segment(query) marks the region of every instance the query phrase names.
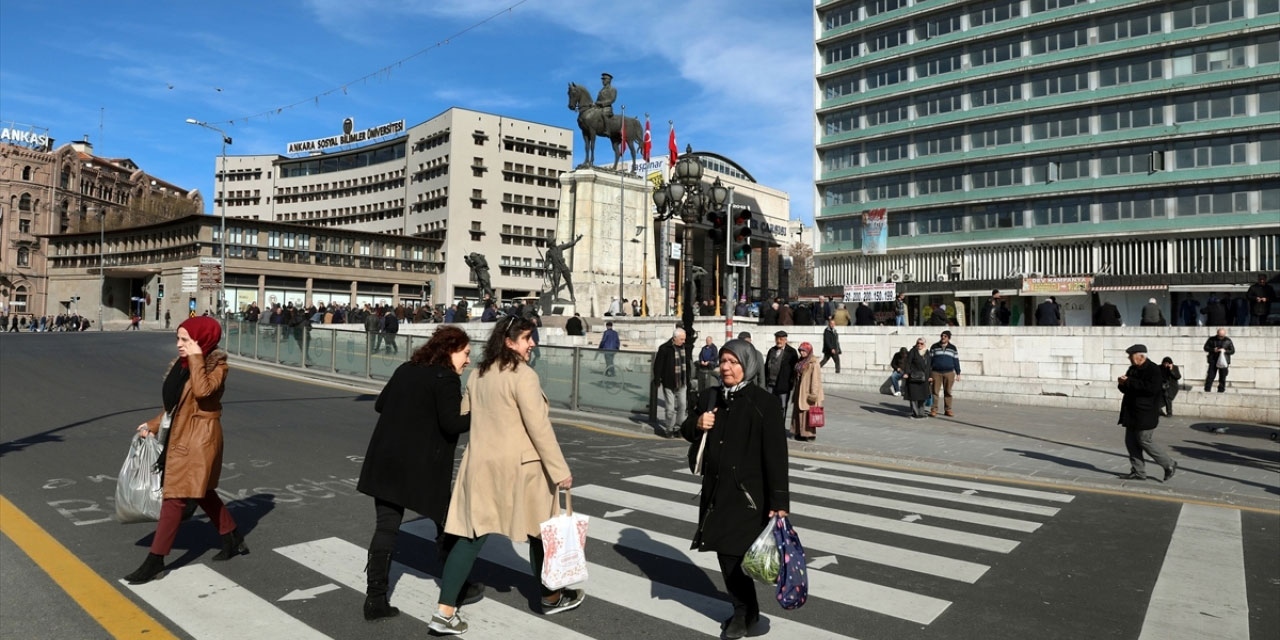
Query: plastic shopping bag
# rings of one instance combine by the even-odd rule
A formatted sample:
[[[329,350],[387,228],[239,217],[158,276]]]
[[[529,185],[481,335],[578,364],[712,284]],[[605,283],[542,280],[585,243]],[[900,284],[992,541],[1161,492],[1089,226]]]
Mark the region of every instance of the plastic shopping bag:
[[[566,504],[565,513],[561,513],[560,501],[558,490],[552,518],[540,524],[540,529],[544,555],[541,577],[542,584],[552,590],[587,581],[587,563],[585,559],[585,546],[589,518],[584,515],[573,514],[570,491],[566,489]]]
[[[1228,361],[1226,351],[1221,351],[1223,352],[1219,352],[1219,356],[1217,360],[1216,367],[1221,369],[1225,369],[1229,367],[1229,363]]]
[[[139,435],[134,437],[126,458],[119,473],[115,499],[117,519],[122,523],[158,521],[162,502],[161,472],[155,467],[163,447],[155,437],[144,437]]]
[[[772,585],[776,584],[781,564],[781,558],[775,538],[774,531],[779,521],[778,516],[773,516],[753,543],[744,557],[742,564],[745,573],[755,579],[767,585]]]
[[[777,583],[777,600],[784,610],[798,609],[806,602],[808,593],[807,572],[804,550],[795,531],[787,518],[783,516],[772,531],[777,547],[782,557],[783,568],[778,577]]]

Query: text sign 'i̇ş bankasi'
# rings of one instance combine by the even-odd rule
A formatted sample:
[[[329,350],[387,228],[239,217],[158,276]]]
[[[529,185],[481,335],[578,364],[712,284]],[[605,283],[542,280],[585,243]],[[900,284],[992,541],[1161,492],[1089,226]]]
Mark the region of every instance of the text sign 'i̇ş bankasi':
[[[322,151],[332,148],[363,142],[400,133],[405,130],[405,120],[400,120],[360,130],[354,130],[354,123],[352,118],[346,118],[343,122],[343,134],[317,139],[293,142],[287,143],[287,153],[291,154]]]

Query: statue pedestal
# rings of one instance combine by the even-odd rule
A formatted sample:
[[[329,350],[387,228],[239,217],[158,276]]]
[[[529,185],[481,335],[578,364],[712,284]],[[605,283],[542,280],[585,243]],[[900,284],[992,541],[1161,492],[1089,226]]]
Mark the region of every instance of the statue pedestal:
[[[570,242],[580,234],[584,238],[565,254],[569,264],[577,305],[565,305],[567,316],[573,307],[585,316],[599,317],[609,310],[610,304],[619,294],[619,252],[622,254],[622,296],[630,300],[641,298],[642,289],[646,288],[650,315],[667,315],[666,297],[660,285],[651,198],[652,185],[643,178],[598,168],[587,168],[561,174],[561,191],[556,243]],[[648,243],[647,279],[643,279],[646,247]],[[561,290],[560,297],[568,298],[568,290]],[[637,227],[643,227],[643,231],[637,235]]]

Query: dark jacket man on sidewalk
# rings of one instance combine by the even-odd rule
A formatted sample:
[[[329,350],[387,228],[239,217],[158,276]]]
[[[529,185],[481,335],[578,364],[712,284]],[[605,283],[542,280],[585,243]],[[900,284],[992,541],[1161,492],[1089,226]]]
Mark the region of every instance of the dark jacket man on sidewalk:
[[[1113,326],[1117,327],[1122,325],[1122,318],[1117,307],[1112,302],[1108,301],[1100,305],[1094,314],[1093,321],[1093,326]]]
[[[945,416],[954,416],[952,409],[952,389],[961,372],[960,360],[958,356],[958,350],[950,341],[952,335],[949,330],[940,333],[940,341],[935,343],[929,350],[932,374],[932,391],[934,398],[930,416],[936,416],[940,405],[945,401]]]
[[[663,343],[658,349],[654,359],[653,372],[654,379],[657,383],[665,413],[663,422],[666,436],[675,437],[687,414],[687,393],[688,377],[691,372],[685,349],[686,333],[683,329],[676,329],[671,339]]]
[[[1207,355],[1208,370],[1206,376],[1204,387],[1204,392],[1211,392],[1214,378],[1218,377],[1218,392],[1224,392],[1226,379],[1231,358],[1235,352],[1234,346],[1225,328],[1220,328],[1215,335],[1207,340],[1204,346],[1204,350]]]
[[[826,323],[827,325],[824,331],[822,348],[823,356],[819,366],[825,366],[828,360],[834,360],[835,364],[835,372],[840,374],[840,355],[841,351],[838,339],[838,335],[835,325],[834,318],[828,318]]]
[[[1035,314],[1036,326],[1059,326],[1061,322],[1060,314],[1058,306],[1054,300],[1050,298],[1041,303],[1037,306]]]
[[[1164,469],[1164,481],[1171,479],[1175,474],[1177,465],[1162,448],[1153,442],[1153,433],[1158,424],[1160,407],[1164,393],[1164,377],[1159,367],[1148,359],[1146,345],[1136,344],[1126,350],[1131,364],[1125,375],[1118,378],[1118,387],[1123,396],[1118,424],[1126,428],[1125,442],[1132,468],[1128,474],[1122,475],[1120,479],[1137,480],[1146,480],[1144,452]]]
[[[764,368],[769,391],[778,397],[783,410],[784,424],[790,394],[794,381],[795,367],[799,359],[798,352],[792,347],[788,345],[788,333],[781,330],[775,333],[775,346],[769,350],[766,355]]]
[[[1265,274],[1259,274],[1256,283],[1250,286],[1245,295],[1247,301],[1249,305],[1249,311],[1251,318],[1250,324],[1257,326],[1264,325],[1269,314],[1271,305],[1276,298],[1276,291],[1268,282]]]
[[[871,326],[875,324],[875,316],[873,311],[865,301],[859,304],[855,311],[855,324],[858,326]]]

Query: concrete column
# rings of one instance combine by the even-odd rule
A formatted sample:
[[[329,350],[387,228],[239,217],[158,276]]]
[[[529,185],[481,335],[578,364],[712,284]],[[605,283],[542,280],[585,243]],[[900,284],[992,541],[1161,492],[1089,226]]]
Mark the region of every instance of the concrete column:
[[[306,278],[306,287],[304,301],[304,305],[309,306],[313,303],[313,278]]]
[[[392,293],[392,306],[395,306],[399,304],[399,286],[401,286],[397,283],[393,284]]]
[[[358,281],[353,280],[350,285],[349,303],[353,309],[356,305],[358,286]]]
[[[267,309],[268,307],[265,298],[265,285],[266,275],[258,275],[257,292],[257,298],[256,303],[260,309]]]

